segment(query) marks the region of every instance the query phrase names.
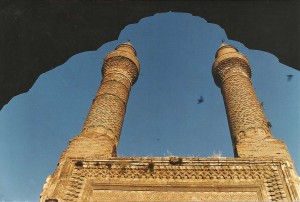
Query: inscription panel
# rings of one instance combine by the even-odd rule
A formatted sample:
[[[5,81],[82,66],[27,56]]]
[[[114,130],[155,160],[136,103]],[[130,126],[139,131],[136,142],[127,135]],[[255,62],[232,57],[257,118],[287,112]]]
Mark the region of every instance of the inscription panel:
[[[240,186],[236,187],[208,186],[197,186],[193,185],[187,186],[168,186],[146,185],[134,185],[132,186],[116,184],[116,185],[109,184],[105,185],[93,185],[93,194],[89,200],[92,201],[160,201],[261,201],[263,200],[261,191],[260,187],[249,187],[249,185],[246,187]]]
[[[145,191],[118,191],[112,190],[108,191],[98,190],[94,192],[91,202],[92,200],[93,202],[100,201],[260,201],[257,196],[256,192],[167,192]]]

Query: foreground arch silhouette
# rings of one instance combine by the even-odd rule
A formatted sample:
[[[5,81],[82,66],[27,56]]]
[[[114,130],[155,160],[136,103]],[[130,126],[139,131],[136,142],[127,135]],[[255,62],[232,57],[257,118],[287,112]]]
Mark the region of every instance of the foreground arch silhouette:
[[[140,1],[136,2],[130,1],[109,1],[95,0],[87,2],[77,0],[67,1],[49,0],[41,2],[31,1],[16,1],[6,0],[0,2],[0,23],[1,27],[0,34],[1,45],[0,50],[0,91],[1,95],[0,110],[14,96],[28,91],[40,74],[50,70],[63,63],[73,55],[83,51],[94,50],[105,43],[117,39],[119,33],[126,25],[138,22],[141,18],[153,15],[160,12],[184,12],[205,18],[208,22],[217,24],[224,28],[229,38],[244,43],[248,48],[266,51],[272,53],[279,58],[280,62],[299,70],[300,66],[299,55],[300,15],[299,11],[300,5],[298,1],[234,1]]]

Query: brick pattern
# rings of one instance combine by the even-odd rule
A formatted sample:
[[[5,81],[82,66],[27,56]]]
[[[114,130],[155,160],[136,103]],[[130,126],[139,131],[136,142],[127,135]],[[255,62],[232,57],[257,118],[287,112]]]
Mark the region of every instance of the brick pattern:
[[[135,54],[135,51],[130,44],[121,44],[112,52],[108,54],[104,60],[102,68],[103,79],[91,107],[80,135],[71,140],[68,148],[64,156],[80,158],[108,158],[116,155],[116,152],[121,132],[126,110],[126,107],[131,87],[137,79],[139,72],[139,64]]]
[[[103,74],[104,78],[95,98],[83,128],[83,132],[88,132],[90,128],[94,128],[98,126],[102,127],[109,128],[116,137],[118,138],[120,134],[124,117],[129,94],[131,87],[132,82],[137,75],[136,69],[133,63],[129,59],[121,57],[114,57],[104,62],[103,69]]]
[[[218,64],[214,70],[214,75],[216,79],[221,85],[222,94],[223,96],[230,128],[235,138],[241,131],[243,131],[248,128],[255,127],[262,127],[268,130],[268,126],[265,117],[255,93],[250,80],[251,72],[250,68],[246,61],[239,58],[229,58],[222,61]]]
[[[234,146],[237,158],[183,158],[174,156],[162,158],[145,158],[141,157],[123,158],[116,158],[116,151],[124,117],[128,98],[131,87],[136,81],[139,73],[139,65],[135,51],[130,44],[121,44],[116,50],[107,55],[102,68],[103,80],[95,98],[81,133],[69,142],[69,147],[62,154],[55,172],[48,177],[42,191],[40,201],[52,200],[61,202],[66,201],[82,202],[99,201],[251,201],[294,201],[299,200],[300,180],[296,173],[286,147],[284,143],[272,137],[259,102],[254,91],[250,80],[251,71],[247,58],[230,46],[223,46],[220,51],[213,66],[213,75],[216,83],[222,90]]]
[[[218,65],[214,66],[212,70],[213,76],[215,80],[217,85],[220,87],[223,81],[229,77],[233,75],[243,75],[246,77],[251,78],[252,72],[248,62],[240,58],[236,57],[229,57],[231,58],[227,58],[219,62]]]
[[[116,152],[124,118],[128,99],[131,87],[137,80],[139,72],[139,63],[136,57],[136,53],[133,47],[129,44],[121,44],[112,52],[105,57],[102,69],[103,79],[94,100],[81,133],[70,141],[68,147],[63,153],[59,161],[58,167],[55,172],[51,177],[51,182],[47,183],[48,194],[54,197],[61,196],[65,197],[69,196],[65,192],[67,182],[76,180],[77,182],[82,178],[74,179],[78,175],[73,174],[70,180],[70,175],[65,174],[66,170],[66,167],[70,167],[69,160],[70,158],[83,159],[105,159],[117,156]],[[70,189],[75,189],[80,185],[76,185]]]
[[[270,132],[267,121],[263,112],[259,101],[255,93],[250,79],[247,74],[235,67],[240,65],[240,59],[231,58],[225,63],[221,63],[220,66],[223,67],[228,67],[229,64],[231,68],[232,66],[232,71],[227,70],[227,74],[223,73],[222,78],[222,93],[226,109],[229,124],[231,132],[235,141],[240,139],[236,137],[243,131],[246,131],[251,128],[261,128],[265,130],[267,136],[270,136]]]
[[[290,156],[287,148],[284,142],[281,141],[273,137],[268,137],[264,139],[260,140],[259,139],[261,135],[259,134],[261,133],[252,133],[254,134],[249,133],[246,137],[247,138],[243,138],[243,141],[238,142],[236,145],[236,149],[239,157],[258,157],[256,156],[263,157],[278,158],[288,160],[292,165],[292,160]],[[255,138],[258,137],[257,139]]]
[[[65,201],[99,201],[99,199],[111,199],[108,201],[119,201],[120,197],[124,201],[190,201],[201,200],[210,201],[215,197],[222,196],[223,201],[277,201],[294,200],[297,195],[291,195],[290,189],[287,185],[291,179],[284,180],[284,176],[289,175],[292,171],[285,166],[287,162],[270,160],[258,160],[254,161],[246,158],[242,159],[216,159],[184,158],[179,165],[171,165],[169,158],[118,158],[120,159],[82,161],[81,164],[76,166],[77,160],[73,160],[73,169],[69,171],[70,179],[63,190],[60,196]],[[153,168],[149,169],[149,162],[153,163]]]
[[[236,157],[261,157],[265,156],[281,158],[292,161],[284,143],[272,136],[269,126],[261,105],[256,95],[250,79],[252,72],[248,62],[245,56],[239,56],[239,52],[232,52],[226,53],[223,55],[217,55],[216,61],[219,61],[213,65],[212,73],[216,83],[221,89],[227,114],[228,124],[229,124],[234,151]],[[224,57],[224,59],[220,59],[220,57]]]
[[[126,53],[126,55],[124,55],[124,51],[120,52],[122,51],[115,50],[115,51],[109,54],[105,60],[105,61],[102,68],[102,72],[103,76],[105,76],[111,73],[113,74],[115,73],[122,74],[127,77],[131,84],[133,85],[136,81],[138,77],[139,71],[139,64],[136,57],[130,54]],[[119,54],[123,54],[120,57]],[[131,58],[126,58],[129,57]]]

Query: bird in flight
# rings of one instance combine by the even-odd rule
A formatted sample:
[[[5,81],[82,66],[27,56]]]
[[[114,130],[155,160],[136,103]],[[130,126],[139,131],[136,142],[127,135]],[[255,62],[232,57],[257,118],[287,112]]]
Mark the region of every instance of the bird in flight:
[[[287,81],[291,81],[291,80],[293,76],[294,75],[287,75]]]
[[[270,129],[272,126],[271,122],[269,121],[268,120],[267,124]]]
[[[201,104],[204,100],[202,96],[200,96],[199,100],[198,98],[198,103],[196,104]]]

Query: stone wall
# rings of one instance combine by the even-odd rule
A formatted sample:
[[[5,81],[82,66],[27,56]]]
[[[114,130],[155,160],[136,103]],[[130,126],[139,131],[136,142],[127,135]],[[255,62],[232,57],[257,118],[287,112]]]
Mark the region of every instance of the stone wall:
[[[185,158],[175,157],[153,158],[113,158],[106,160],[86,160],[72,159],[66,171],[70,177],[64,188],[62,193],[55,198],[61,201],[172,201],[277,201],[290,201],[299,199],[296,189],[299,182],[294,170],[290,165],[288,161],[277,161],[273,159],[253,159],[245,158],[241,159],[237,158]],[[47,199],[48,186],[46,185],[43,190],[41,201]]]

